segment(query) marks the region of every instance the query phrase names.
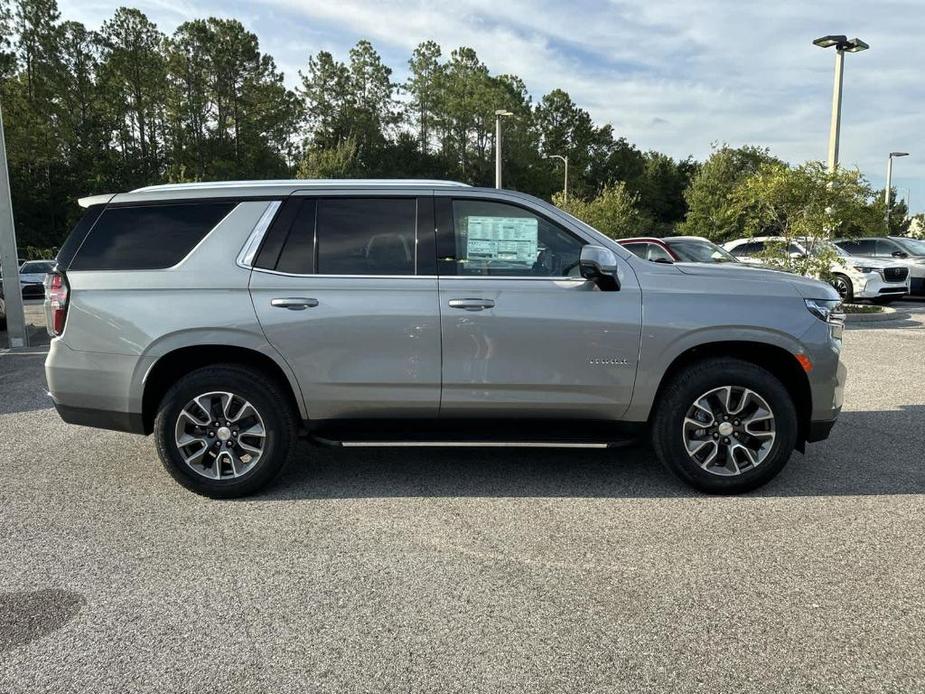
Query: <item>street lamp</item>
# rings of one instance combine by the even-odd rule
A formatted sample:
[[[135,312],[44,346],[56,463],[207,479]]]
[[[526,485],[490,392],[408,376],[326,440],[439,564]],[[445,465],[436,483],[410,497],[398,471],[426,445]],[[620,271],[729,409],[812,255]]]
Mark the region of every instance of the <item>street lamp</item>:
[[[507,117],[515,115],[511,112],[503,109],[495,110],[496,122],[496,142],[495,147],[496,151],[495,174],[495,187],[499,190],[502,186],[502,173],[501,156],[502,146],[501,123],[502,117]]]
[[[891,207],[892,170],[894,157],[900,157],[909,156],[909,152],[899,152],[895,151],[889,153],[888,159],[886,179],[886,186],[884,196],[887,218],[888,220]]]
[[[845,35],[826,35],[813,41],[814,45],[824,48],[835,47],[836,53],[835,71],[829,144],[828,149],[828,170],[833,173],[838,164],[841,111],[844,57],[845,52],[855,53],[867,50],[870,46],[858,38],[848,40]]]
[[[544,158],[548,159],[555,158],[560,160],[564,162],[564,177],[563,198],[563,202],[567,204],[568,186],[568,160],[567,156],[554,154],[552,155],[548,155]]]

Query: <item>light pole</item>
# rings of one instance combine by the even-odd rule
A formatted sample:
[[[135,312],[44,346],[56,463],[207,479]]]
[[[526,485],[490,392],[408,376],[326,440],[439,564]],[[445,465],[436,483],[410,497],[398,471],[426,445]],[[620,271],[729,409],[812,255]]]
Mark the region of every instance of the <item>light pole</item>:
[[[548,159],[553,158],[559,159],[564,162],[564,177],[563,198],[563,202],[567,204],[568,188],[568,160],[567,156],[559,155],[555,154],[553,155],[548,155],[544,158]]]
[[[496,122],[496,137],[495,148],[496,152],[495,171],[495,187],[500,190],[502,186],[502,160],[501,158],[502,144],[501,121],[502,117],[507,117],[515,115],[511,112],[503,109],[495,110]]]
[[[909,152],[901,152],[895,151],[889,153],[887,166],[886,183],[884,198],[886,209],[886,217],[888,222],[889,220],[890,211],[892,206],[891,201],[892,174],[893,162],[893,157],[900,157],[909,156]]]
[[[2,114],[0,109],[0,260],[3,277],[4,296],[9,348],[28,347],[21,292],[14,223],[9,181]]]
[[[844,58],[844,52],[860,52],[869,48],[868,44],[858,38],[848,40],[845,35],[826,35],[813,41],[814,45],[824,48],[835,47],[836,51],[835,73],[834,82],[830,131],[828,150],[828,168],[830,172],[834,172],[838,164],[842,93]]]

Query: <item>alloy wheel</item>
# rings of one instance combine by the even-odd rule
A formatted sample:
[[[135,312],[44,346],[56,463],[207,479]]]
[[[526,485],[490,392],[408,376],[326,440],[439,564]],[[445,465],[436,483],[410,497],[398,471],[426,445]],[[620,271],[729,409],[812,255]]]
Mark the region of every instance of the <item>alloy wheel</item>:
[[[692,461],[707,472],[721,476],[735,476],[755,468],[765,460],[771,451],[776,437],[775,416],[767,402],[756,392],[745,387],[728,385],[715,388],[703,394],[695,400],[688,410],[682,425],[682,437],[686,452]]]
[[[186,404],[178,415],[175,428],[175,443],[182,458],[188,467],[201,476],[217,480],[238,478],[251,471],[263,455],[266,439],[266,431],[262,417],[255,407],[245,399],[231,392],[208,392],[195,397]]]

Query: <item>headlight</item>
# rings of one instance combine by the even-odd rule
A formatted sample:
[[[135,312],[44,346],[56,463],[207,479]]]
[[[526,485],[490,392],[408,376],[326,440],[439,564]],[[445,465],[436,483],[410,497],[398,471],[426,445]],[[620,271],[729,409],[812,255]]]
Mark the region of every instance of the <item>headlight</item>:
[[[871,273],[876,271],[875,268],[870,267],[866,266],[853,266],[854,270],[863,274]]]
[[[805,305],[810,312],[821,320],[831,323],[841,323],[844,319],[844,314],[842,310],[842,302],[838,299],[805,299]]]

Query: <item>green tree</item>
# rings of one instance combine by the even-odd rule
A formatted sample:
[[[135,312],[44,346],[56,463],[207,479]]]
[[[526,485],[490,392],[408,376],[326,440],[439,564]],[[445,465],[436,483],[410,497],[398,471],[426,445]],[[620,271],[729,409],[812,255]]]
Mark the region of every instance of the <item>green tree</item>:
[[[320,179],[324,178],[333,179],[350,178],[356,176],[358,171],[357,150],[356,142],[352,138],[348,138],[332,148],[314,148],[306,150],[297,170],[298,177],[308,179]]]
[[[101,32],[104,53],[101,70],[107,102],[111,108],[111,122],[122,158],[122,179],[130,185],[147,183],[160,177],[164,160],[162,148],[165,128],[166,66],[163,50],[165,38],[153,23],[139,10],[122,7],[116,10],[112,19],[104,22]]]
[[[12,43],[10,39],[12,35],[12,12],[8,0],[0,0],[0,84],[10,77],[16,66],[16,59]]]
[[[711,155],[692,179],[684,195],[688,209],[686,217],[678,227],[679,233],[703,236],[717,242],[721,242],[743,236],[744,224],[731,200],[731,196],[739,184],[753,174],[765,163],[782,163],[770,154],[767,149],[750,146],[735,148],[725,145],[714,148]]]
[[[742,222],[747,235],[764,235],[778,237],[779,241],[765,251],[764,260],[770,265],[796,273],[827,278],[836,253],[830,242],[833,238],[880,231],[884,225],[882,203],[875,202],[874,191],[858,170],[840,168],[830,173],[822,162],[811,161],[797,167],[791,167],[781,162],[770,161],[760,165],[755,173],[745,178],[731,195],[732,211]],[[808,256],[792,257],[787,251],[790,241],[799,240],[809,252]]]
[[[303,102],[305,118],[309,131],[309,139],[311,146],[323,148],[335,147],[344,141],[349,135],[349,126],[347,108],[349,97],[349,73],[346,65],[335,60],[331,53],[321,50],[317,55],[309,57],[306,73],[300,72],[301,86],[297,91]]]
[[[425,41],[416,47],[408,63],[410,72],[404,87],[410,98],[405,110],[409,118],[417,124],[419,148],[422,153],[427,154],[430,148],[435,112],[439,107],[438,101],[443,78],[443,71],[440,61],[442,54],[440,46],[435,41]]]
[[[908,232],[911,221],[907,204],[905,200],[898,200],[895,188],[890,190],[890,201],[891,203],[884,228],[884,232],[890,235],[904,235]],[[878,199],[882,199],[885,192],[881,190],[876,193]]]
[[[567,203],[560,192],[553,196],[553,201],[557,206],[605,234],[615,239],[631,237],[647,233],[651,226],[651,219],[638,207],[638,196],[629,191],[625,183],[619,182],[605,187],[599,195],[589,201],[570,196]]]
[[[635,180],[631,180],[630,185],[639,195],[641,208],[650,216],[661,231],[669,233],[673,227],[683,219],[687,208],[684,193],[690,183],[692,175],[697,168],[691,158],[677,162],[669,156],[655,151],[650,151],[643,156],[643,171]]]

